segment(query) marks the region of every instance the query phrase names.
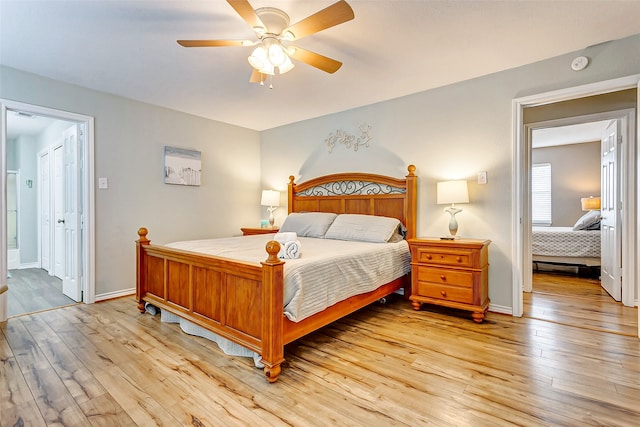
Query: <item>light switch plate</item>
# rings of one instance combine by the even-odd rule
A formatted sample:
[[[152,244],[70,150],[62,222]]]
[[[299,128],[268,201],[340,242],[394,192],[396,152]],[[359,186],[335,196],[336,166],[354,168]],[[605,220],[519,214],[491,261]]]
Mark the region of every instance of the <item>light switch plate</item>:
[[[486,171],[482,171],[477,174],[477,180],[478,184],[487,184],[487,173]]]
[[[105,177],[100,177],[98,180],[98,188],[101,189],[107,189],[108,187],[108,179]]]

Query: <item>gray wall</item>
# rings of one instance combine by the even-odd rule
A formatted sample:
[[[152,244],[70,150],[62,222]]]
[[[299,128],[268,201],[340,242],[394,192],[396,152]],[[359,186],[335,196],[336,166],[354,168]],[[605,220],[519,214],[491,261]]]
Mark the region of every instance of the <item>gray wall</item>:
[[[581,209],[580,198],[600,195],[600,141],[587,143],[565,145],[532,149],[532,163],[551,163],[552,195],[552,226],[564,227],[573,226],[578,219],[585,213]]]
[[[96,295],[106,294],[135,287],[135,256],[134,245],[139,227],[148,227],[151,242],[163,243],[175,240],[238,235],[240,227],[258,223],[260,216],[260,149],[258,132],[158,107],[52,80],[6,67],[0,67],[0,97],[7,99],[95,117],[95,176],[109,178],[109,190],[95,190],[96,234]],[[199,188],[163,184],[163,157],[165,145],[202,151],[202,184]]]
[[[306,179],[325,173],[341,170],[365,171],[405,176],[407,164],[415,164],[419,175],[418,234],[424,236],[438,236],[447,232],[448,216],[436,202],[435,191],[437,181],[455,178],[469,179],[470,202],[457,217],[460,236],[491,239],[490,255],[489,292],[493,307],[510,310],[512,305],[512,186],[513,148],[512,122],[512,99],[629,75],[640,73],[640,35],[629,38],[595,46],[581,51],[525,66],[392,100],[265,131],[261,135],[262,144],[261,159],[263,184],[273,184],[285,173]],[[324,142],[328,135],[338,129],[357,133],[358,124],[370,124],[372,139],[369,148],[362,148],[355,152],[339,145],[329,154]],[[570,69],[571,62],[578,54],[591,58],[590,66],[578,73]],[[488,185],[476,185],[476,174],[480,171],[488,171]]]

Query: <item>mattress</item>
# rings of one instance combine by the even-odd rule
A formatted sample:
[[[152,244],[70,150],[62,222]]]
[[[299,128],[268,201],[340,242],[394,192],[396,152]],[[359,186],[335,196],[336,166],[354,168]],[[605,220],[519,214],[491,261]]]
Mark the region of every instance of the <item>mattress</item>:
[[[284,272],[284,313],[290,321],[297,322],[322,311],[326,308],[352,296],[371,291],[410,272],[411,257],[408,245],[405,240],[395,243],[374,243],[300,237],[301,255],[299,259],[285,259]],[[177,242],[165,246],[243,261],[258,263],[266,259],[265,244],[274,237],[269,234],[238,237]]]
[[[599,258],[601,249],[600,244],[600,230],[580,230],[576,231],[569,227],[532,227],[532,255],[567,257],[592,257]]]

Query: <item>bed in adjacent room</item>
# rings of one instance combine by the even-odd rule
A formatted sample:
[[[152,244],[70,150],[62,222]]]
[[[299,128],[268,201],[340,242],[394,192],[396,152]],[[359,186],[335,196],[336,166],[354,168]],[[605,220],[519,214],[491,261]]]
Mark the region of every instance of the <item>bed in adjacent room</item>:
[[[576,267],[579,272],[595,277],[599,276],[601,262],[600,211],[590,211],[578,220],[573,227],[532,227],[532,257],[534,270],[539,270],[543,265]]]
[[[417,180],[414,166],[408,167],[409,174],[403,179],[363,173],[333,174],[297,184],[290,176],[288,199],[289,213],[280,230],[282,235],[293,233],[300,248],[300,257],[292,259],[282,259],[281,245],[268,234],[220,239],[177,242],[167,245],[151,245],[145,228],[140,230],[137,245],[137,297],[139,310],[144,313],[146,302],[160,308],[163,313],[188,322],[187,328],[197,328],[258,355],[268,382],[277,380],[284,357],[284,345],[295,340],[402,288],[409,291],[410,256],[405,238],[416,237]]]

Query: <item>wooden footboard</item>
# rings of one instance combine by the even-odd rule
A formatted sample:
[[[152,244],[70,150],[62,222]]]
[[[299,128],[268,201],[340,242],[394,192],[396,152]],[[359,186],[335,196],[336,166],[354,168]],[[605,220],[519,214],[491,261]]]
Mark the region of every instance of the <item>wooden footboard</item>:
[[[267,259],[259,265],[159,246],[151,245],[146,227],[138,230],[136,296],[139,312],[144,313],[145,301],[177,315],[262,355],[262,361],[265,365],[264,372],[269,382],[275,382],[281,370],[280,365],[284,360],[283,323],[284,290],[283,275],[283,262],[276,257],[280,247],[278,242],[271,241],[266,244]]]

